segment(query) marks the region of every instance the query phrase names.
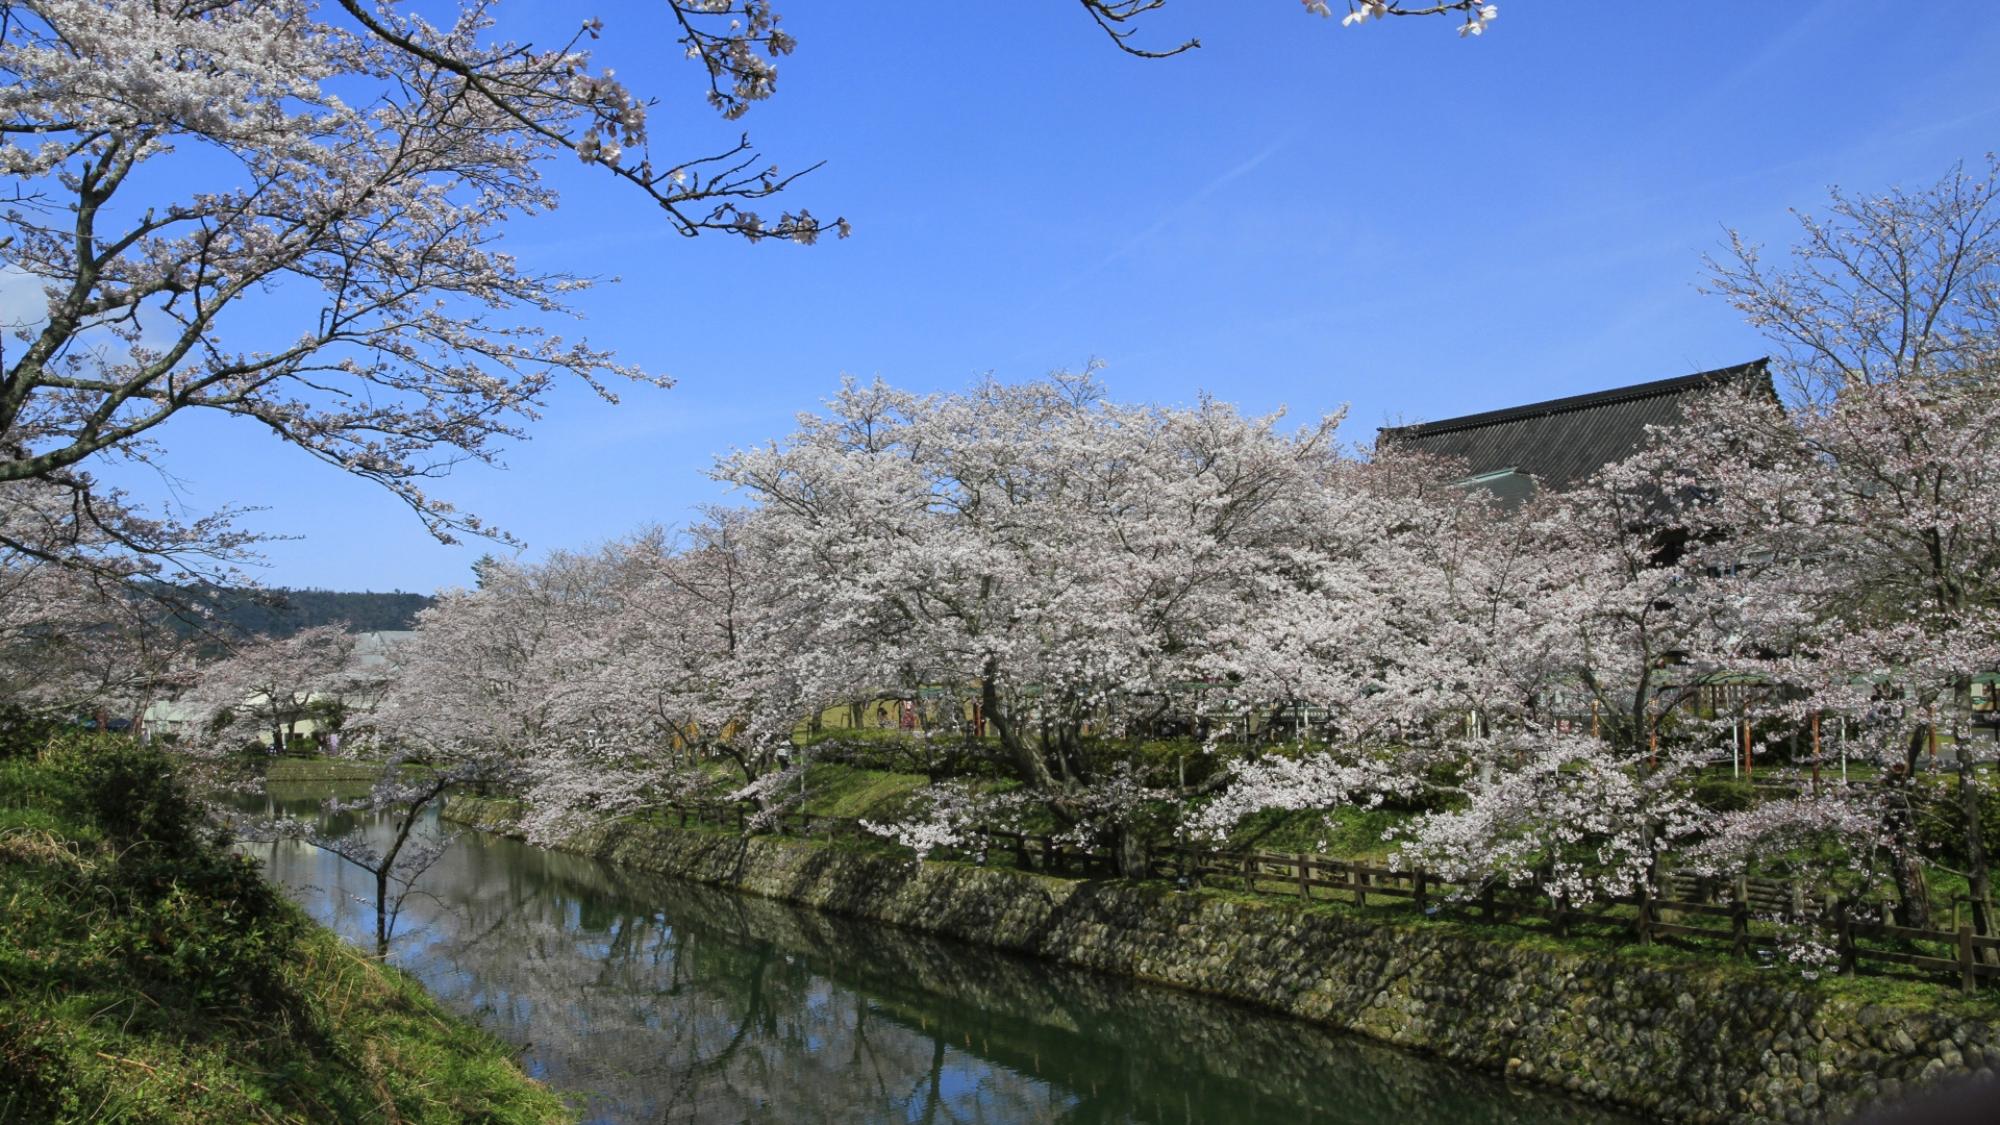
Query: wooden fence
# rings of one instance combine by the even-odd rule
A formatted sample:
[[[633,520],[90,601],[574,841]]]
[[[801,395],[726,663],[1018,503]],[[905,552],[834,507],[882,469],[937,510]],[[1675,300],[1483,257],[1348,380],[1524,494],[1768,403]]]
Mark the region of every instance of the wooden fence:
[[[1666,942],[1727,951],[1739,959],[1777,956],[1782,944],[1775,932],[1780,926],[1803,922],[1821,908],[1834,917],[1833,951],[1842,973],[1880,973],[1915,969],[1930,976],[1950,976],[1967,992],[2000,977],[2000,937],[1976,935],[1969,923],[1952,930],[1921,929],[1856,919],[1857,904],[1811,903],[1794,884],[1758,879],[1713,880],[1670,870],[1638,894],[1575,904],[1536,891],[1493,884],[1472,887],[1439,880],[1420,869],[1403,869],[1301,853],[1222,851],[1179,847],[1155,850],[1148,858],[1148,876],[1192,888],[1208,884],[1263,894],[1357,904],[1403,902],[1426,914],[1441,914],[1486,924],[1520,926],[1541,923],[1561,936],[1576,934],[1648,944]],[[1007,859],[1017,868],[1070,877],[1106,877],[1119,875],[1115,858],[1107,849],[1088,847],[1043,834],[984,829],[974,844],[933,853],[983,863]],[[685,827],[704,825],[806,838],[863,837],[885,843],[853,819],[786,812],[763,817],[743,805],[680,806],[665,815]]]

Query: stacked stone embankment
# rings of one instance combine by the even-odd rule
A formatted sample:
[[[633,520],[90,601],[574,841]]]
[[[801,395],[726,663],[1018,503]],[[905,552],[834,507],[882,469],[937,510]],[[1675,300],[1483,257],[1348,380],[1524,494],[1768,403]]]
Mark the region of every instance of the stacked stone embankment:
[[[2000,1067],[2000,1003],[1878,1003],[1749,968],[1658,963],[1598,950],[1557,948],[1482,934],[1447,924],[1395,924],[1277,901],[1251,902],[1124,881],[1059,879],[1008,869],[925,862],[777,838],[735,836],[641,824],[604,824],[573,834],[560,849],[652,872],[1246,1002],[1676,1122],[1833,1122],[1924,1085],[1957,1075],[1992,1076]],[[454,797],[446,816],[489,831],[512,832],[516,808],[505,802]]]

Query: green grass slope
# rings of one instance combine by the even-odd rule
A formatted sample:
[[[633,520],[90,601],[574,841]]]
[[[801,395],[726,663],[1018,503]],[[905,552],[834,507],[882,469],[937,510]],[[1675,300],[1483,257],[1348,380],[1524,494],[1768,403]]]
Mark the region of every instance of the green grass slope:
[[[558,1096],[524,1076],[501,1041],[445,1013],[414,980],[365,958],[310,921],[262,878],[253,861],[229,852],[161,757],[117,738],[52,745],[30,757],[0,760],[0,1125],[52,1122],[297,1122],[524,1123],[574,1120]]]

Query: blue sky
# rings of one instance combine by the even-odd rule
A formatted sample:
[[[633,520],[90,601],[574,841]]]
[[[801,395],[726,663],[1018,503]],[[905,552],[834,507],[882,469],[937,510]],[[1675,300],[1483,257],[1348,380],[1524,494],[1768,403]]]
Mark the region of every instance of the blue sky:
[[[1461,41],[1446,22],[1407,20],[1350,29],[1303,14],[1296,0],[1173,0],[1146,33],[1157,44],[1198,33],[1202,49],[1168,61],[1119,56],[1070,0],[902,5],[794,1],[780,6],[801,47],[781,64],[778,94],[741,122],[781,166],[826,161],[791,201],[854,222],[854,238],[810,248],[675,236],[638,198],[579,166],[559,169],[564,209],[515,226],[509,242],[529,264],[623,279],[582,298],[589,338],[679,382],[666,392],[633,387],[616,408],[566,387],[502,471],[464,468],[434,490],[545,549],[588,546],[650,522],[685,523],[694,505],[727,497],[702,474],[717,452],[782,436],[848,373],[921,389],[954,389],[987,372],[1015,381],[1097,358],[1117,399],[1185,404],[1205,390],[1250,409],[1316,415],[1349,403],[1348,438],[1365,441],[1382,422],[1422,420],[1728,365],[1770,350],[1723,301],[1697,292],[1702,260],[1732,225],[1774,246],[1791,241],[1789,207],[1820,208],[1831,184],[1857,190],[1926,183],[2000,145],[2000,24],[1975,0],[1685,5],[1509,0],[1486,37]],[[229,421],[185,421],[164,433],[176,495],[192,506],[259,505],[251,526],[299,538],[270,545],[264,583],[419,591],[465,583],[483,545],[439,547],[393,498]],[[685,156],[734,135],[705,108],[655,4],[608,3],[600,59],[664,102],[653,114],[656,155]],[[500,12],[524,37],[547,38],[584,9],[522,2]],[[162,494],[160,480],[114,473],[143,497]]]

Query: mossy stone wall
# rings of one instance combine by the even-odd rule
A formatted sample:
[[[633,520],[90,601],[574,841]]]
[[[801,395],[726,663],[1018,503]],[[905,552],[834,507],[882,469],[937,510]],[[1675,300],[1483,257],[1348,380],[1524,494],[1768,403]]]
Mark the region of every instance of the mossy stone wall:
[[[1943,1076],[2000,1071],[2000,1012],[1928,1010],[1868,1002],[1746,969],[1659,964],[1582,949],[1554,949],[1467,932],[1447,924],[1395,925],[1277,901],[1249,902],[1113,880],[1084,881],[843,850],[795,841],[617,823],[584,830],[564,841],[562,848],[635,868],[1261,1005],[1294,1016],[1681,1122],[1832,1122]],[[512,804],[454,797],[447,816],[494,832],[512,829]]]

